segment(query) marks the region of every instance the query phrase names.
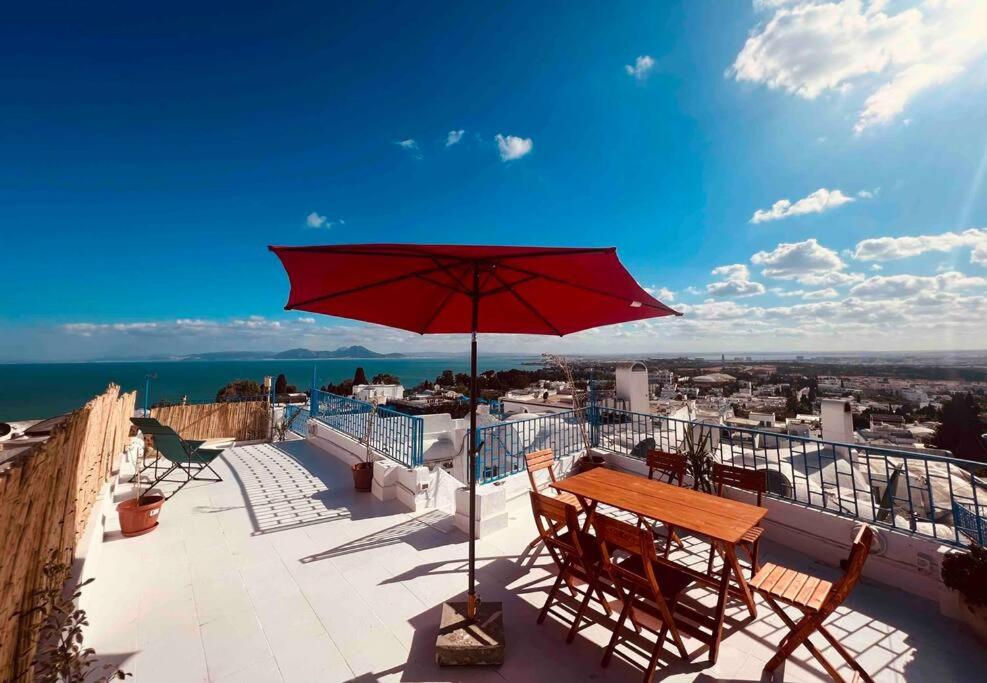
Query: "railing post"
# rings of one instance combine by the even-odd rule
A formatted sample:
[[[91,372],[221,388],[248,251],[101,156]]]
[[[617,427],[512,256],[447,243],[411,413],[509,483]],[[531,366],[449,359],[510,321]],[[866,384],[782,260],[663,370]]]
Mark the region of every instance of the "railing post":
[[[590,426],[590,445],[595,448],[599,446],[600,440],[598,407],[596,393],[592,380],[588,380],[588,403],[586,416]]]
[[[313,363],[311,388],[310,399],[310,418],[314,418],[318,416],[318,394],[316,365]]]

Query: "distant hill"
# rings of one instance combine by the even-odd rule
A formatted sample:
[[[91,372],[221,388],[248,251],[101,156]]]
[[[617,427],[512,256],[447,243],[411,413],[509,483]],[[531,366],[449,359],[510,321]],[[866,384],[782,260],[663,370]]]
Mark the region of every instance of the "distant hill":
[[[320,351],[301,348],[292,349],[280,352],[260,351],[234,351],[201,353],[184,356],[182,360],[206,361],[213,360],[224,360],[295,359],[363,359],[386,358],[402,358],[406,355],[399,353],[379,353],[359,345],[340,347],[334,350],[324,350]]]

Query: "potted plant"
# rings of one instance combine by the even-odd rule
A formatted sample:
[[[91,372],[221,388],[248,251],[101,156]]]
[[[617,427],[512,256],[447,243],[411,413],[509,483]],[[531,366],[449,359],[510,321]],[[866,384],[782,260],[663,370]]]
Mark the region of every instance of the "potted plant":
[[[372,451],[371,440],[378,405],[376,399],[372,399],[370,404],[371,406],[367,419],[365,434],[363,440],[366,447],[363,461],[352,465],[352,471],[354,487],[356,491],[366,492],[371,491],[373,479],[373,465],[374,459]]]
[[[687,474],[692,478],[692,489],[712,494],[712,468],[715,460],[712,451],[712,433],[701,426],[699,436],[694,433],[693,428],[690,426],[686,428],[684,441],[679,450],[686,458]]]
[[[138,496],[121,502],[116,506],[121,530],[124,536],[135,536],[150,532],[158,526],[158,516],[165,500],[164,496],[158,491],[141,491],[142,478],[140,472],[138,450],[134,445],[140,442],[132,440],[127,449],[127,456],[134,466],[137,473],[135,478]]]
[[[68,586],[71,567],[61,559],[57,551],[53,551],[42,569],[43,582],[40,588],[32,592],[30,606],[14,615],[33,624],[31,638],[37,646],[29,668],[13,677],[20,680],[30,677],[38,683],[82,683],[100,681],[123,680],[132,676],[109,663],[99,667],[95,650],[84,645],[85,628],[89,625],[86,610],[76,608],[83,588],[95,579],[91,578],[72,589]]]
[[[585,452],[573,464],[570,474],[575,474],[606,466],[606,461],[603,456],[593,453],[591,441],[586,419],[580,419],[578,423]],[[573,410],[577,412],[582,408],[580,397],[577,391],[571,365],[566,356],[550,354],[542,354],[543,361],[547,364],[556,366],[561,372],[572,393]]]
[[[962,605],[961,611],[967,623],[982,641],[987,643],[987,548],[972,543],[966,551],[953,552],[945,555],[942,560],[941,577],[946,587],[959,593]]]

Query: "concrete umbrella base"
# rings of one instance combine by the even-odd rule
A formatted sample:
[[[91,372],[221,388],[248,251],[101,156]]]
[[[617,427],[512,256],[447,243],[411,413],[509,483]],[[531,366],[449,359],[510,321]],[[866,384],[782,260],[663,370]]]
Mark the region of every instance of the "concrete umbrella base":
[[[442,666],[497,666],[503,663],[505,651],[502,602],[481,603],[473,620],[467,618],[467,602],[448,602],[443,604],[439,633],[436,643],[436,663]]]

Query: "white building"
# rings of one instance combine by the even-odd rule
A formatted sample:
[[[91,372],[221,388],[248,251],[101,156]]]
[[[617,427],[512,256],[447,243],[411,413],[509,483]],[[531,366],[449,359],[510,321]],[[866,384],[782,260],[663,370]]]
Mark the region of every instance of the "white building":
[[[390,400],[404,398],[404,387],[400,384],[361,384],[352,386],[352,396],[356,399],[369,402],[375,399],[378,403],[385,404]]]

